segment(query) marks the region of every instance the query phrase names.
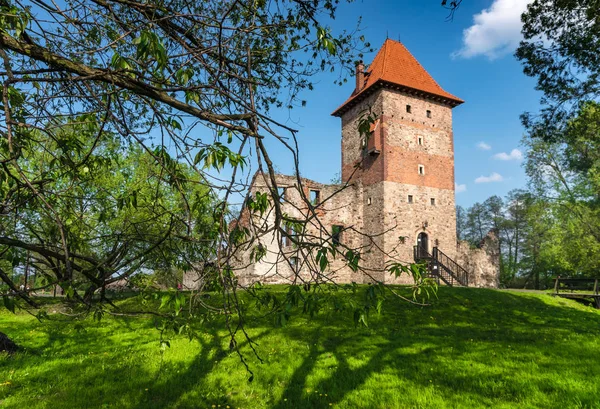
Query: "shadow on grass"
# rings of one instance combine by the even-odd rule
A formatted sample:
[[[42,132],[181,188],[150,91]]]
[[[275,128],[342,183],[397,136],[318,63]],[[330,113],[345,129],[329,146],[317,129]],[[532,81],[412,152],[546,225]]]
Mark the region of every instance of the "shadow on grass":
[[[353,328],[347,317],[319,317],[311,321],[298,318],[287,328],[277,329],[264,320],[255,320],[253,339],[261,344],[261,356],[277,349],[264,366],[251,361],[256,376],[253,384],[248,383],[241,363],[225,347],[226,343],[216,324],[188,348],[171,351],[180,355],[193,354],[193,358],[166,360],[157,367],[148,367],[144,361],[156,358],[157,338],[148,336],[152,323],[114,318],[110,326],[93,328],[75,338],[58,326],[47,330],[47,339],[34,347],[34,351],[49,362],[21,383],[21,387],[36,387],[35,395],[54,405],[69,402],[70,407],[97,407],[96,402],[108,407],[147,408],[185,408],[208,407],[216,403],[225,406],[249,408],[267,407],[276,409],[293,408],[361,407],[378,408],[409,407],[464,407],[517,406],[598,408],[600,400],[600,380],[594,375],[600,372],[598,356],[600,314],[573,307],[571,302],[547,303],[543,297],[484,290],[441,288],[439,298],[432,307],[420,308],[390,300],[382,318],[372,317],[371,328]],[[24,355],[13,362],[19,366],[35,365],[40,358]],[[30,407],[45,406],[42,402],[21,402]],[[239,344],[248,357],[252,355],[246,344]],[[119,339],[112,336],[120,331],[127,334]],[[94,353],[91,359],[84,355],[90,351]]]
[[[546,407],[600,407],[600,382],[592,376],[600,370],[600,362],[596,359],[598,343],[592,348],[579,342],[567,342],[574,334],[580,337],[598,337],[600,318],[597,314],[573,313],[572,309],[549,305],[539,298],[518,296],[489,290],[478,290],[478,297],[471,299],[471,289],[442,290],[439,302],[432,308],[418,309],[404,305],[389,313],[396,315],[396,326],[378,327],[377,334],[362,331],[333,334],[329,331],[297,329],[288,333],[291,338],[310,340],[322,347],[313,349],[302,360],[273,408],[310,408],[340,406],[352,393],[354,404],[363,407],[408,407],[420,402],[424,408],[434,405],[469,406],[514,405],[527,402],[537,402]],[[336,363],[319,380],[308,382],[319,366],[319,356],[333,356]],[[351,357],[360,357],[360,364],[349,364]],[[410,393],[413,388],[421,389],[419,393]],[[478,305],[484,294],[485,305]],[[395,377],[399,382],[384,382]],[[386,390],[397,386],[403,390]]]

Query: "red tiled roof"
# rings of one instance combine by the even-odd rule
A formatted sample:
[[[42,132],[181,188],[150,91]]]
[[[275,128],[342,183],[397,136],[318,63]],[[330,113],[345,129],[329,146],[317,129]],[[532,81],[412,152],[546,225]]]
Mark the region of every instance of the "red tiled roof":
[[[420,91],[433,97],[437,97],[455,106],[464,102],[463,100],[443,90],[439,85],[406,48],[402,43],[393,40],[387,39],[377,54],[365,75],[365,82],[363,88],[358,92],[354,91],[348,100],[347,100],[331,114],[337,116],[341,115],[346,107],[353,106],[352,102],[356,102],[361,99],[359,96],[365,96],[368,90],[372,89],[375,84],[398,86],[409,90]]]

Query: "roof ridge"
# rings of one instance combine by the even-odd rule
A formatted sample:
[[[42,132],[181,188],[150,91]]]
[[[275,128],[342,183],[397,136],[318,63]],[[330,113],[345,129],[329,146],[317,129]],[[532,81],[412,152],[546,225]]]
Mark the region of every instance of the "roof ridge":
[[[384,43],[383,47],[384,47],[383,63],[382,76],[386,71],[386,63],[388,59],[388,55],[389,47],[387,46],[389,39],[388,37]]]

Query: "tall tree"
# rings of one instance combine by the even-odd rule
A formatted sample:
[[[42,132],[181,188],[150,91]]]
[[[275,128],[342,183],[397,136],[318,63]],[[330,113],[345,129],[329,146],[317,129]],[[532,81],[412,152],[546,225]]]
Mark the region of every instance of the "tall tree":
[[[467,212],[462,206],[458,205],[456,207],[456,221],[457,225],[456,226],[457,240],[467,240],[466,236],[467,222]]]
[[[500,260],[500,268],[502,271],[502,259],[503,237],[502,231],[505,225],[504,214],[503,215],[504,207],[504,203],[501,197],[494,195],[484,201],[483,204],[489,219],[489,223],[491,227],[495,232],[498,238],[498,248]]]
[[[466,228],[468,240],[474,245],[478,245],[484,238],[487,234],[491,227],[490,220],[487,213],[487,210],[483,204],[479,203],[475,203],[467,210],[467,221]]]
[[[597,0],[533,0],[522,17],[523,25],[522,31],[524,38],[516,52],[517,58],[523,62],[525,74],[537,78],[537,87],[544,95],[542,102],[545,105],[540,117],[525,114],[524,119],[526,124],[531,127],[539,126],[543,129],[554,131],[560,130],[565,124],[564,120],[572,115],[581,102],[598,100],[600,96],[600,85],[598,81],[600,73],[600,27],[597,23],[599,6]],[[552,132],[544,132],[545,140],[555,140],[559,135]]]
[[[556,229],[549,229],[554,243],[560,243],[569,251],[554,251],[555,265],[573,274],[579,274],[587,269],[573,258],[584,259],[592,265],[595,261],[594,249],[600,240],[600,184],[597,177],[600,166],[600,112],[598,103],[600,96],[600,27],[598,20],[600,5],[597,0],[533,0],[522,17],[524,38],[515,54],[524,66],[524,73],[537,79],[537,88],[543,93],[541,113],[537,114],[525,113],[522,118],[528,132],[525,142],[529,149],[526,167],[534,191],[553,211],[553,226],[560,226],[560,235],[554,236]],[[572,235],[573,228],[578,234]]]
[[[88,271],[73,260],[78,237],[71,226],[86,205],[77,202],[56,204],[46,186],[47,177],[60,165],[65,168],[64,180],[83,180],[96,172],[108,172],[106,149],[99,141],[109,134],[123,145],[136,145],[148,154],[161,169],[161,178],[183,194],[185,215],[192,213],[193,192],[182,189],[182,163],[188,163],[195,180],[216,196],[219,191],[222,201],[210,212],[217,220],[220,246],[213,246],[218,266],[227,266],[236,246],[229,245],[228,200],[247,189],[249,154],[254,153],[258,169],[274,182],[275,170],[264,141],[270,138],[284,145],[290,151],[297,167],[295,131],[273,119],[270,108],[303,105],[299,92],[313,88],[313,75],[324,70],[338,71],[340,83],[352,69],[360,51],[369,46],[353,31],[333,35],[326,22],[334,17],[338,2],[333,0],[256,2],[144,2],[115,0],[86,2],[70,0],[59,5],[35,1],[14,3],[0,0],[0,56],[2,67],[4,120],[1,125],[0,176],[5,182],[7,209],[20,209],[13,193],[20,192],[19,201],[29,194],[41,204],[30,220],[40,219],[48,229],[53,228],[54,239],[66,273],[63,278],[72,280],[77,269]],[[57,142],[53,157],[38,168],[31,153],[42,147],[41,139]],[[136,196],[114,185],[118,208],[135,204]],[[194,219],[188,216],[186,240],[193,242],[202,239],[193,234]],[[275,200],[276,228],[282,229],[283,213]],[[109,219],[115,207],[104,203],[101,207]],[[74,129],[86,131],[75,137]],[[21,228],[13,223],[11,230]],[[220,272],[223,282],[228,279]]]
[[[0,127],[0,209],[6,217],[0,241],[4,262],[18,269],[24,250],[33,252],[40,272],[50,273],[73,297],[87,302],[94,289],[146,265],[195,264],[190,258],[208,258],[224,300],[202,311],[224,316],[232,348],[238,351],[236,337],[244,331],[243,309],[239,301],[234,266],[241,249],[253,248],[251,263],[265,254],[256,237],[267,234],[290,238],[311,263],[314,273],[305,288],[312,296],[303,298],[306,308],[320,308],[312,301],[321,294],[329,257],[337,257],[354,270],[361,269],[360,255],[322,235],[309,242],[302,239],[303,226],[309,220],[318,226],[320,217],[304,193],[299,170],[296,130],[277,120],[272,108],[291,109],[305,105],[302,92],[313,89],[317,74],[325,70],[336,73],[336,83],[343,83],[364,51],[371,48],[356,28],[335,33],[329,25],[335,17],[339,0],[208,1],[68,0],[57,3],[29,0],[15,2],[0,0],[0,49],[3,117]],[[304,220],[296,220],[283,213],[269,144],[283,145],[293,160],[298,189],[309,211]],[[230,217],[230,201],[247,193],[252,172],[269,181],[269,191],[245,200],[239,219],[250,214],[248,227]],[[299,301],[296,282],[286,295],[262,298],[283,321]],[[370,287],[364,305],[353,314],[362,323],[369,309],[380,308],[382,285]],[[417,295],[428,281],[414,268],[398,264],[388,266],[388,273],[414,275]],[[170,324],[181,318],[182,304],[195,299],[167,298]],[[14,284],[13,275],[0,273],[0,278],[10,289],[3,298],[16,294],[30,301]],[[265,229],[260,219],[272,208],[273,225]],[[208,249],[208,255],[193,254]],[[388,294],[400,295],[387,287]]]

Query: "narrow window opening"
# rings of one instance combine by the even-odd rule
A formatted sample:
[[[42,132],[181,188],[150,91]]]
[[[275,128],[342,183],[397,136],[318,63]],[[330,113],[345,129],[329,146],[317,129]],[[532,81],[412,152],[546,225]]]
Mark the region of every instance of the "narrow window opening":
[[[280,200],[285,200],[286,192],[286,187],[278,187],[277,189]]]
[[[344,227],[339,225],[336,225],[332,226],[332,243],[335,245],[339,245],[341,241],[341,236],[343,228]]]
[[[435,206],[436,204],[436,200],[435,198],[431,198],[430,201],[431,201],[431,205]]]
[[[302,227],[295,223],[287,226],[285,229],[288,235],[285,239],[284,244],[286,246],[292,246],[296,247],[298,242],[301,238],[302,229],[300,228]]]
[[[429,110],[426,111],[427,118],[431,118],[431,111]]]
[[[407,113],[411,113],[411,105],[406,105],[406,111]]]
[[[407,199],[409,204],[412,204],[413,202],[413,195],[408,195],[408,199]]]
[[[372,199],[370,196],[367,200],[367,204],[370,205],[372,204]]]
[[[424,175],[424,167],[423,165],[419,165],[418,168],[419,175]]]
[[[318,206],[320,203],[320,191],[318,190],[310,190],[310,196],[309,194],[310,202],[313,206]]]
[[[418,145],[423,145],[423,138],[424,137],[420,136],[418,138]]]
[[[290,257],[289,260],[291,267],[295,270],[297,270],[299,262],[298,264],[298,260],[299,261],[298,257]]]

